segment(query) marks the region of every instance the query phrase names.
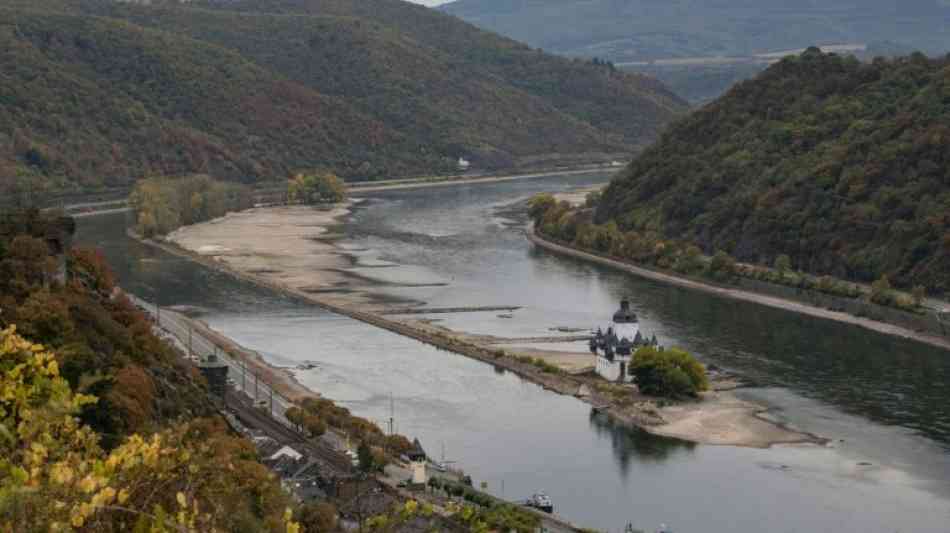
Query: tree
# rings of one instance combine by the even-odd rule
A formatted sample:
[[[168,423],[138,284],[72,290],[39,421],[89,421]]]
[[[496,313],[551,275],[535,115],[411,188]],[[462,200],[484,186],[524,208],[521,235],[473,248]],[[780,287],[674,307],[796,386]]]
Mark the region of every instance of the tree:
[[[644,347],[635,352],[629,371],[642,393],[650,395],[670,397],[695,396],[700,392],[708,389],[708,381],[704,367],[692,356],[683,350],[676,348],[664,350],[653,347]]]
[[[288,201],[310,205],[327,203],[331,204],[340,203],[346,199],[346,188],[344,182],[334,174],[330,173],[304,174],[299,172],[288,181]]]
[[[709,264],[709,275],[715,279],[722,281],[727,281],[733,278],[736,272],[736,262],[730,255],[720,249],[714,255]]]
[[[306,414],[302,422],[302,426],[309,432],[312,437],[316,438],[322,436],[327,430],[327,424],[316,415]]]
[[[912,296],[915,306],[920,307],[922,306],[926,298],[927,294],[926,288],[921,285],[915,285],[912,290]]]
[[[702,253],[700,249],[694,245],[688,245],[679,255],[674,263],[673,268],[679,272],[687,274],[701,270],[703,266]]]
[[[307,533],[327,533],[333,531],[337,528],[338,515],[336,507],[328,503],[320,502],[322,503],[308,503],[300,506],[295,514],[295,519]]]
[[[533,196],[529,201],[528,205],[529,216],[538,224],[543,217],[553,208],[557,205],[557,202],[553,195],[544,193]]]
[[[791,261],[790,257],[786,254],[781,254],[776,258],[774,263],[774,267],[778,272],[781,279],[784,279],[785,275],[791,268]]]
[[[361,442],[357,450],[357,454],[359,469],[363,472],[368,473],[374,471],[374,460],[372,452],[368,444],[365,442]]]
[[[94,396],[76,393],[60,375],[55,355],[17,334],[15,325],[0,331],[0,429],[0,531],[62,531],[78,529],[88,531],[234,531],[235,517],[250,516],[254,530],[298,531],[298,525],[290,521],[289,500],[264,466],[245,457],[254,457],[252,445],[248,441],[227,436],[223,422],[198,420],[149,436],[131,435],[108,453],[100,448],[96,433],[76,419],[81,409],[98,401]]]
[[[293,406],[286,409],[285,414],[285,418],[295,426],[298,431],[300,431],[303,425],[304,421],[306,417],[306,414],[302,408],[295,406]]]
[[[872,283],[871,290],[870,300],[875,303],[885,305],[890,301],[892,289],[887,274],[883,275],[877,280]]]

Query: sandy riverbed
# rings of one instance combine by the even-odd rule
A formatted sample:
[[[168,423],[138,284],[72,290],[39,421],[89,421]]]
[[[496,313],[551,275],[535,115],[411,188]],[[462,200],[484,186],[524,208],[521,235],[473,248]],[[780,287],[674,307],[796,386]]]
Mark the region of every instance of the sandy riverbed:
[[[514,370],[526,378],[559,393],[575,395],[581,386],[596,378],[546,374],[531,365],[520,363],[512,357],[497,358],[498,338],[487,339],[461,331],[453,331],[417,318],[381,315],[390,304],[374,300],[369,294],[370,282],[348,274],[350,259],[334,245],[330,231],[338,218],[348,213],[348,205],[328,210],[298,206],[259,208],[232,214],[216,220],[179,229],[167,237],[168,241],[210,263],[252,281],[287,292],[372,324]],[[624,405],[614,405],[608,410],[616,417],[654,433],[676,437],[700,443],[762,447],[777,443],[819,442],[814,436],[791,430],[757,416],[766,408],[739,399],[731,391],[707,394],[702,401],[658,408],[646,399]],[[518,347],[514,345],[503,348],[508,355],[540,358],[570,373],[594,366],[591,354]],[[584,400],[596,405],[613,402],[596,394]]]

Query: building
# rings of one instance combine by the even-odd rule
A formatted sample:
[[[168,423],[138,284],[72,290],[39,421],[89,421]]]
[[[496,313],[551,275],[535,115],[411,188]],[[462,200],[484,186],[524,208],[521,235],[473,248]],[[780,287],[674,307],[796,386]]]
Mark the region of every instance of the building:
[[[409,460],[410,468],[412,475],[411,480],[412,484],[419,485],[425,485],[428,481],[426,466],[428,461],[427,456],[418,439],[414,439],[413,446],[406,454]]]
[[[198,365],[201,372],[208,382],[211,393],[219,397],[223,398],[227,391],[227,381],[229,368],[227,364],[216,356],[218,355],[210,354],[202,361]]]
[[[631,308],[629,299],[623,299],[620,304],[620,308],[614,313],[611,324],[607,327],[606,331],[599,327],[590,340],[590,351],[596,355],[595,368],[596,374],[609,381],[622,383],[631,382],[632,378],[628,370],[634,354],[638,348],[645,346],[654,346],[658,344],[655,335],[649,341],[642,335],[639,329],[638,317]]]

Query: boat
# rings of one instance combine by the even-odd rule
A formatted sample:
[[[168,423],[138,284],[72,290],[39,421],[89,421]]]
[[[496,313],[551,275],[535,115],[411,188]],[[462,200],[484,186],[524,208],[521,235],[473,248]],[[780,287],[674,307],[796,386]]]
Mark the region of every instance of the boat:
[[[543,492],[538,492],[525,502],[525,505],[542,511],[548,513],[553,513],[553,503],[549,496],[548,496]]]

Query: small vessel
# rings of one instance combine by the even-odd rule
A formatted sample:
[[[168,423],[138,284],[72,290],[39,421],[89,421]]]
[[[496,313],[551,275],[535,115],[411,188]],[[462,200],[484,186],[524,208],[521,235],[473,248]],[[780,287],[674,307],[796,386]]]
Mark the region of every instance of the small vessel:
[[[538,492],[531,497],[524,505],[549,513],[553,513],[553,503],[549,496],[548,496],[543,492]]]

